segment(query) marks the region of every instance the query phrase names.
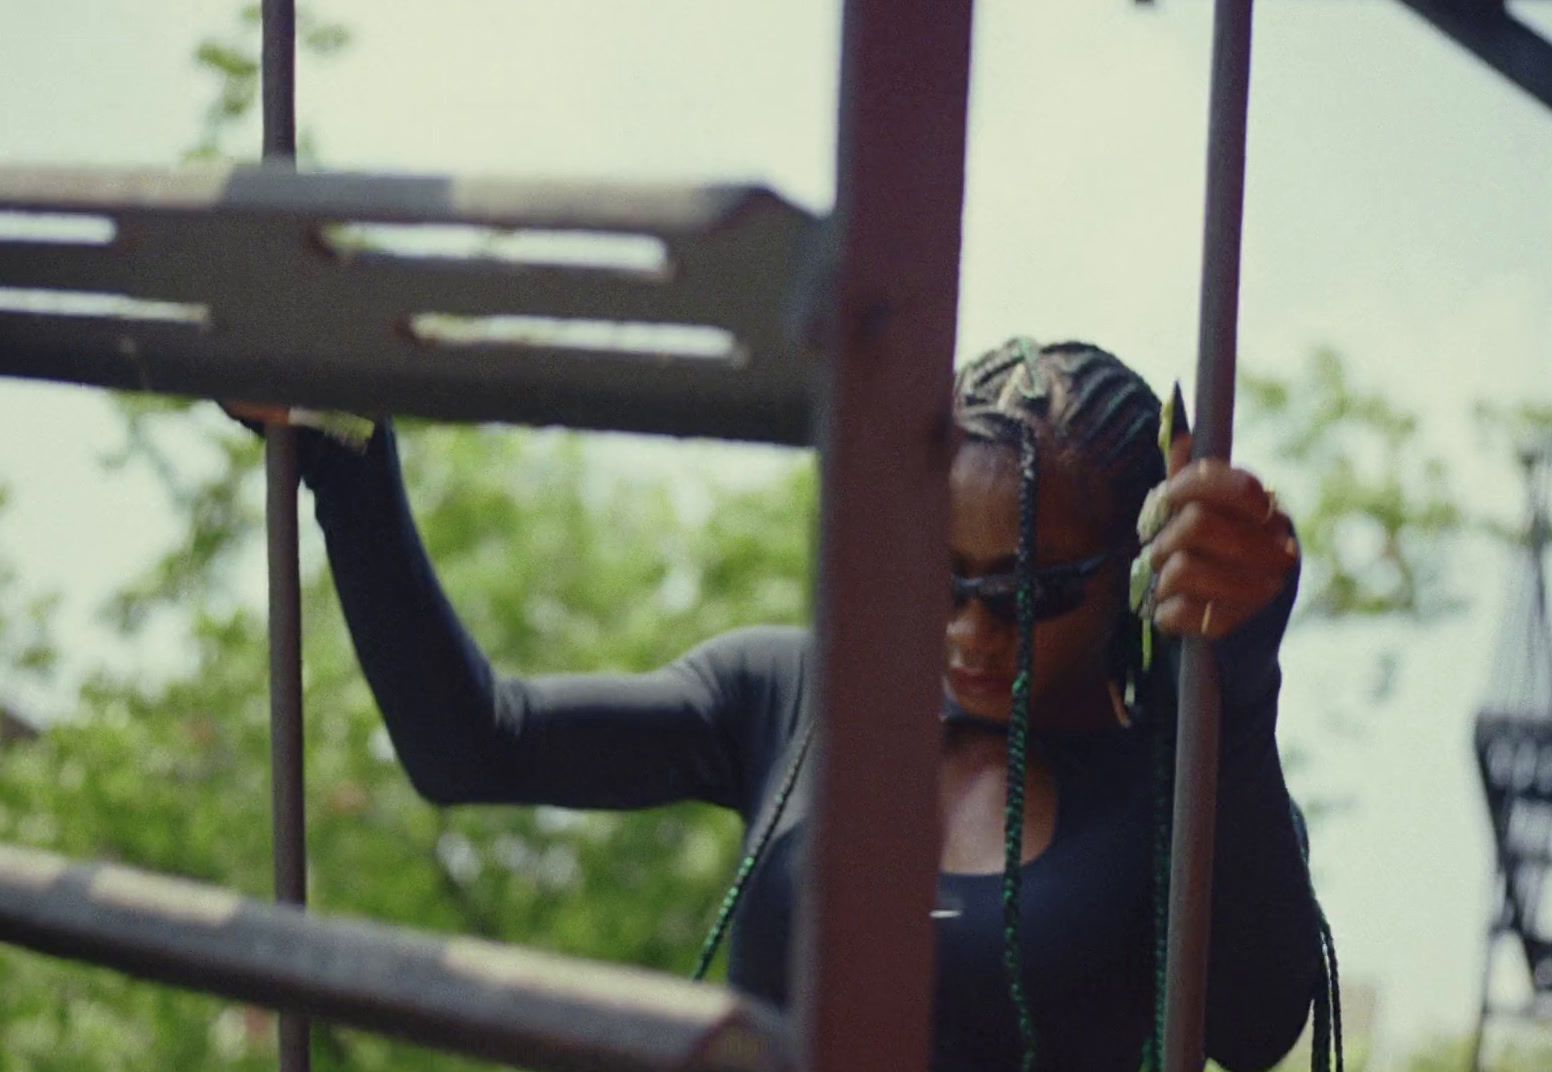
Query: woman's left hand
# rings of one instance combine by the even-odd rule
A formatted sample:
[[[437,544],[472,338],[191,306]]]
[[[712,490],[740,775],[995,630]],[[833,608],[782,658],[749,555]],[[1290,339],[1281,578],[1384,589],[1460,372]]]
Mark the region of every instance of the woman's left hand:
[[[1166,633],[1220,638],[1239,627],[1268,605],[1281,590],[1300,553],[1289,518],[1280,510],[1275,495],[1251,473],[1212,458],[1186,463],[1190,441],[1184,436],[1175,446],[1165,491],[1170,517],[1158,534],[1141,552],[1150,562],[1157,578],[1153,620]]]

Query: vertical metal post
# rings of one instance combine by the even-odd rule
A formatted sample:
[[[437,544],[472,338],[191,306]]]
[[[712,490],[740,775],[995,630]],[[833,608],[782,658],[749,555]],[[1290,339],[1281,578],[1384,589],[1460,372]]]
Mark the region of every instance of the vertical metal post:
[[[301,631],[298,529],[298,464],[295,431],[276,421],[266,426],[266,505],[269,601],[272,787],[275,890],[278,902],[301,905],[306,901],[305,831],[301,675]],[[263,0],[261,74],[264,159],[294,160],[296,148],[295,119],[295,0]],[[281,1072],[306,1072],[310,1066],[309,1023],[305,1017],[283,1013],[279,1019],[279,1052]]]
[[[836,315],[822,441],[824,449],[820,624],[823,721],[816,767],[818,809],[810,847],[811,875],[799,950],[797,1005],[806,1068],[821,1072],[926,1068],[931,1026],[932,911],[939,850],[936,786],[944,615],[951,374],[956,324],[972,2],[968,0],[847,0],[844,15],[838,162]]]
[[[1252,17],[1252,0],[1215,0],[1196,404],[1193,457],[1229,460],[1231,454]],[[1205,1007],[1216,812],[1220,710],[1219,681],[1211,645],[1205,637],[1185,640],[1180,694],[1167,959],[1166,1021],[1164,1042],[1165,1072],[1196,1072],[1204,1066]]]

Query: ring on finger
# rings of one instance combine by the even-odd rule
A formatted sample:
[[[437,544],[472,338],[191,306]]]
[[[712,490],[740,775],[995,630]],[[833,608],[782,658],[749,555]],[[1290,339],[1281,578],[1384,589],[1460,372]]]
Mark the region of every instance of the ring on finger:
[[[1213,601],[1209,600],[1205,605],[1200,626],[1200,634],[1207,637],[1210,629],[1213,610]]]

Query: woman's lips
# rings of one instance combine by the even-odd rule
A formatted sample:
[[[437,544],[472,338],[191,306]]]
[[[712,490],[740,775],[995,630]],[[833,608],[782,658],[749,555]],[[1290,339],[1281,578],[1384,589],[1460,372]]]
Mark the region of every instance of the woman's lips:
[[[966,701],[988,701],[1005,700],[1010,697],[1013,679],[1012,675],[990,671],[975,671],[951,667],[947,672],[950,686],[956,696],[962,703]]]

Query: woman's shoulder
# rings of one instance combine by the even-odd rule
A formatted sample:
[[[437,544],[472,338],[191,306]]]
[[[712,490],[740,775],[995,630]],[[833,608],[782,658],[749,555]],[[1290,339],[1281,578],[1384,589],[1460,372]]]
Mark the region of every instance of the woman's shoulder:
[[[758,625],[742,627],[722,633],[703,643],[691,652],[689,658],[701,663],[717,677],[736,677],[746,679],[800,679],[807,675],[812,647],[812,632],[807,628],[784,625]]]

